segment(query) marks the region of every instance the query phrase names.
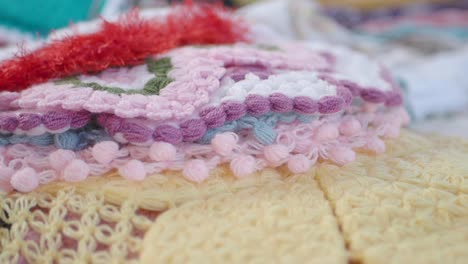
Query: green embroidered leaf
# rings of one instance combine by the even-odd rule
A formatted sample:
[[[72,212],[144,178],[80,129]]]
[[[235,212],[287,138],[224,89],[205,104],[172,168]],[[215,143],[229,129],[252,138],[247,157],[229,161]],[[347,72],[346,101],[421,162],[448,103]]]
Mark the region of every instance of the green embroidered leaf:
[[[143,89],[125,89],[117,87],[113,87],[103,86],[99,84],[94,82],[90,83],[85,83],[80,80],[75,76],[69,77],[59,80],[54,83],[59,84],[72,84],[76,87],[89,87],[94,90],[103,91],[108,91],[108,92],[120,95],[121,94],[135,94],[154,95],[158,95],[161,89],[165,87],[174,80],[168,77],[168,75],[173,66],[172,67],[171,59],[167,57],[156,60],[149,57],[146,61],[147,68],[149,72],[153,73],[155,77],[149,80],[145,85]]]
[[[282,50],[278,47],[273,45],[263,44],[259,44],[258,43],[257,48],[269,51],[279,51]]]

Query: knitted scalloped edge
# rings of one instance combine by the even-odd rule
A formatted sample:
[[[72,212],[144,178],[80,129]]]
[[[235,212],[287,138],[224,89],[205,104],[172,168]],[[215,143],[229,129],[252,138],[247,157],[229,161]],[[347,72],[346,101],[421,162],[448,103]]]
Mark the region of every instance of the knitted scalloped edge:
[[[219,107],[208,107],[200,111],[201,118],[187,120],[176,126],[169,124],[152,124],[147,122],[127,120],[108,114],[97,114],[97,123],[114,137],[119,134],[119,143],[149,144],[153,141],[162,141],[174,144],[185,142],[195,142],[203,138],[210,131],[231,124],[247,115],[257,117],[272,113],[295,113],[301,115],[313,115],[317,117],[344,111],[353,101],[352,96],[353,92],[359,94],[368,101],[384,103],[388,106],[394,107],[401,104],[402,99],[400,93],[394,93],[387,97],[379,91],[365,90],[361,93],[352,85],[348,82],[344,82],[344,87],[338,87],[338,97],[328,96],[321,98],[318,102],[304,96],[289,98],[285,95],[280,93],[274,93],[267,98],[259,95],[249,95],[244,102],[226,101]],[[17,118],[13,117],[0,117],[0,131],[5,131],[16,134],[22,134],[26,130],[26,134],[32,136],[39,136],[41,131],[55,134],[62,133],[69,129],[76,129],[84,127],[91,121],[91,114],[87,112],[62,112],[52,111],[41,116],[34,114],[19,114]],[[3,145],[19,142],[32,142],[24,137],[6,141]],[[39,143],[43,145],[44,137],[40,137]],[[53,138],[53,135],[46,135],[45,138]],[[12,136],[0,137],[5,140]],[[75,146],[68,149],[76,149]],[[272,142],[261,142],[267,144]],[[44,131],[43,127],[49,130]]]
[[[27,112],[21,112],[13,114],[0,115],[0,134],[12,134],[19,135],[36,136],[47,133],[61,133],[70,129],[77,129],[85,127],[92,119],[92,114],[86,111],[73,112],[69,111],[52,111],[41,113],[34,113],[29,111]]]
[[[300,173],[306,171],[318,160],[328,160],[341,165],[354,161],[355,154],[353,149],[364,149],[381,154],[385,149],[385,144],[380,138],[391,138],[398,137],[400,127],[408,122],[408,116],[401,107],[385,112],[363,112],[358,109],[346,115],[330,115],[308,123],[278,123],[275,128],[276,133],[274,144],[264,145],[247,135],[224,132],[213,137],[209,145],[191,144],[172,145],[168,143],[156,142],[150,146],[127,145],[119,149],[118,143],[111,141],[103,141],[81,151],[59,150],[54,147],[34,147],[22,144],[0,147],[2,158],[0,165],[0,185],[8,191],[13,187],[17,190],[25,192],[31,191],[39,185],[58,180],[74,182],[83,180],[92,175],[98,176],[116,168],[123,177],[133,180],[142,180],[149,174],[166,170],[182,170],[187,179],[197,182],[205,180],[212,168],[224,163],[229,163],[234,174],[239,177],[246,177],[257,170],[267,167],[273,168],[286,164],[293,173]]]

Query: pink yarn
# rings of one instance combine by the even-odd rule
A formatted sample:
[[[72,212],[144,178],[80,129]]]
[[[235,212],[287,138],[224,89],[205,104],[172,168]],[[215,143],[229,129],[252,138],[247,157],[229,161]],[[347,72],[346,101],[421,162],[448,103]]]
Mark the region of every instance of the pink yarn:
[[[400,127],[401,121],[400,117],[396,116],[390,116],[391,119],[388,121],[387,122],[385,126],[384,136],[388,138],[397,138],[400,134]]]
[[[65,181],[72,182],[79,182],[84,180],[88,177],[90,173],[90,169],[88,164],[81,160],[77,159],[71,161],[65,168],[62,175],[62,176]]]
[[[0,191],[9,192],[13,190],[13,188],[10,183],[11,178],[12,176],[15,172],[14,170],[8,167],[0,167]]]
[[[238,135],[234,133],[230,132],[226,132],[228,133],[224,133],[218,134],[212,139],[211,144],[214,150],[219,154],[223,156],[227,156],[231,154],[237,144],[238,140]]]
[[[200,159],[195,159],[187,162],[183,170],[183,175],[188,179],[195,182],[201,182],[205,180],[205,179],[209,177],[209,169],[205,161]]]
[[[337,126],[334,124],[324,124],[321,126],[315,131],[314,138],[315,139],[319,141],[325,141],[335,139],[339,136],[339,132]]]
[[[119,146],[116,142],[110,141],[106,141],[98,143],[92,148],[92,154],[95,160],[100,163],[103,164],[108,164],[116,158],[117,158],[119,150]]]
[[[282,164],[286,159],[289,155],[289,151],[287,147],[283,145],[277,144],[273,145],[270,145],[265,147],[263,153],[264,151],[264,156],[266,160],[270,165],[275,166]]]
[[[364,103],[363,108],[363,110],[364,112],[373,113],[377,111],[377,109],[379,106],[378,104],[370,103]]]
[[[137,160],[131,160],[128,162],[123,166],[118,169],[119,174],[123,177],[130,180],[140,181],[145,179],[146,175],[146,171],[144,165],[141,161]]]
[[[37,188],[39,184],[39,178],[35,170],[31,168],[27,167],[20,170],[13,174],[10,181],[12,187],[16,190],[20,192],[30,192]]]
[[[156,142],[151,145],[151,146],[149,150],[149,156],[152,160],[157,161],[171,161],[175,159],[177,152],[175,146],[169,143],[163,142]]]
[[[230,168],[234,175],[239,178],[243,178],[250,175],[256,171],[256,162],[255,158],[249,155],[243,155],[235,158],[230,162]]]
[[[73,151],[69,150],[59,149],[59,150],[52,152],[49,156],[49,161],[52,168],[58,171],[62,170],[66,167],[68,163],[76,158],[76,154]]]
[[[349,163],[355,160],[356,156],[355,152],[349,148],[337,146],[337,147],[331,149],[329,153],[332,160],[339,165],[344,165]]]
[[[9,180],[10,180],[11,176],[16,172],[11,168],[7,167],[0,167],[0,179]]]
[[[312,161],[302,154],[298,154],[293,156],[288,160],[287,166],[288,164],[288,169],[293,173],[297,174],[304,173],[308,171],[312,165]]]
[[[340,123],[339,130],[341,134],[347,136],[351,136],[355,135],[361,131],[362,127],[359,121],[354,118],[351,118],[347,119]]]
[[[385,152],[386,147],[384,141],[377,137],[372,137],[374,138],[369,138],[366,144],[366,148],[378,154]]]
[[[411,119],[408,113],[402,108],[401,108],[397,110],[398,116],[399,116],[401,120],[401,124],[405,126],[409,124],[411,120]]]

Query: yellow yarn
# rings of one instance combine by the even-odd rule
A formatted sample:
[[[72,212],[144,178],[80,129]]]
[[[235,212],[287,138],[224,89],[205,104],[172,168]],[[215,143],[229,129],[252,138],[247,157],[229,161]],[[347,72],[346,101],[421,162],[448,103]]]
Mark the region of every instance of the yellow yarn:
[[[366,263],[468,263],[468,185],[468,143],[462,140],[437,137],[428,138],[406,133],[401,139],[391,142],[388,153],[377,157],[360,155],[358,161],[345,167],[323,164],[317,170],[317,178],[332,206],[342,229],[353,259]],[[406,139],[413,137],[414,144]]]
[[[0,219],[12,224],[10,230],[0,227],[0,263],[15,263],[22,258],[30,263],[48,263],[54,261],[62,263],[245,263],[347,263],[349,258],[365,263],[468,263],[468,142],[457,139],[419,135],[405,131],[400,138],[388,142],[387,153],[377,156],[361,153],[356,162],[344,167],[324,163],[305,175],[290,175],[282,170],[265,170],[245,179],[237,180],[223,167],[216,169],[209,180],[201,184],[187,182],[177,173],[154,175],[140,183],[131,183],[114,175],[93,178],[75,185],[60,183],[50,184],[33,193],[2,195],[0,205],[6,212],[0,212]],[[154,220],[156,211],[162,213]]]
[[[243,190],[216,195],[205,200],[192,201],[161,215],[157,222],[146,235],[142,254],[141,263],[149,264],[158,263],[347,263],[347,255],[344,242],[330,207],[311,175],[299,175],[283,178],[276,172],[267,170],[262,173],[271,177],[271,181],[267,182],[262,186],[253,186]]]

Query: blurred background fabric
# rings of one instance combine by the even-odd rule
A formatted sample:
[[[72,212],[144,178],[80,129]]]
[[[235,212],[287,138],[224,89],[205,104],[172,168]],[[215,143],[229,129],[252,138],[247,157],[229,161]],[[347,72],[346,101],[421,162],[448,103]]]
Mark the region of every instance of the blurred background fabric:
[[[255,25],[256,31],[267,32],[275,32],[277,39],[297,39],[305,41],[321,41],[340,44],[365,53],[388,67],[404,88],[406,95],[407,108],[412,115],[414,129],[425,131],[442,131],[447,134],[468,137],[468,90],[468,74],[465,73],[468,68],[468,0],[432,0],[420,1],[401,0],[397,1],[375,0],[345,0],[341,1],[325,0],[275,0],[264,1],[242,8],[239,12]]]

